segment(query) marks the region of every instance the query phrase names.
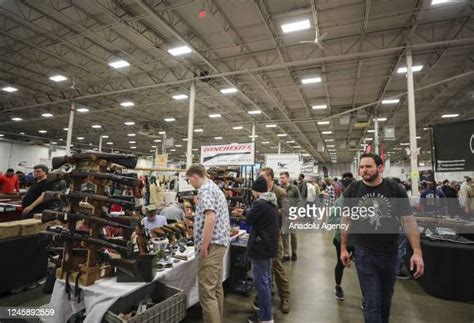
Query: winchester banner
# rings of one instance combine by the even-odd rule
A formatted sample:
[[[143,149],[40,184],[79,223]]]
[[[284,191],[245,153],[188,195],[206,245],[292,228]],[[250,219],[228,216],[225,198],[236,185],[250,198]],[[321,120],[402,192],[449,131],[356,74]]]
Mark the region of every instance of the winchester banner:
[[[436,172],[453,172],[474,171],[474,119],[469,120],[442,124],[433,126],[433,135],[435,151],[436,167]]]
[[[205,166],[239,166],[254,165],[255,161],[255,147],[254,143],[242,143],[238,144],[227,144],[223,145],[201,146],[201,163]]]

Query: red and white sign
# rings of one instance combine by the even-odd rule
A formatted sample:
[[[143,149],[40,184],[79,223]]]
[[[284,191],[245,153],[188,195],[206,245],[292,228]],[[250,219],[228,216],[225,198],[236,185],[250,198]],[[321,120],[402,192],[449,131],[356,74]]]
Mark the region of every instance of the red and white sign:
[[[222,145],[202,146],[201,149],[201,163],[205,166],[238,166],[255,165],[255,148],[254,143],[242,143],[240,144],[230,144]]]

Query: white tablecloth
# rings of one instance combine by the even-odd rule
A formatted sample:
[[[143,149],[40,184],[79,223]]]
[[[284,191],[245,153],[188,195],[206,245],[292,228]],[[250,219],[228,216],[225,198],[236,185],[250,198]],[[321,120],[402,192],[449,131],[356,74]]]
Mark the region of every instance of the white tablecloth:
[[[50,303],[44,306],[46,308],[51,308],[55,310],[55,316],[48,319],[44,322],[63,323],[73,314],[85,308],[87,316],[84,323],[93,323],[100,322],[103,316],[106,312],[119,298],[128,294],[148,283],[118,283],[115,277],[99,280],[95,284],[88,286],[82,286],[82,295],[80,303],[73,297],[74,287],[74,283],[70,282],[72,289],[71,300],[68,300],[65,290],[65,280],[56,280]],[[157,273],[154,280],[158,280],[164,284],[184,290],[187,296],[187,306],[189,307],[199,302],[197,282],[197,257],[193,256],[187,261],[182,261],[174,265],[173,267]],[[226,250],[223,263],[223,282],[229,277],[230,245]],[[239,236],[246,232],[242,231],[230,240],[234,240]]]

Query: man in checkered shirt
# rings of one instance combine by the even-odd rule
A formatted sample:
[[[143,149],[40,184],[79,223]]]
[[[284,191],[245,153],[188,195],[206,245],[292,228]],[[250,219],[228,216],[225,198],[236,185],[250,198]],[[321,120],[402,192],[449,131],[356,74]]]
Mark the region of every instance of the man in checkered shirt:
[[[230,241],[230,228],[228,208],[226,199],[223,193],[215,183],[207,178],[204,166],[200,164],[193,164],[188,169],[186,173],[188,181],[194,188],[199,189],[198,200],[196,216],[194,222],[194,235],[196,252],[198,255],[198,279],[199,297],[203,312],[203,318],[205,323],[219,323],[223,322],[223,309],[224,295],[222,285],[223,260],[226,249]]]

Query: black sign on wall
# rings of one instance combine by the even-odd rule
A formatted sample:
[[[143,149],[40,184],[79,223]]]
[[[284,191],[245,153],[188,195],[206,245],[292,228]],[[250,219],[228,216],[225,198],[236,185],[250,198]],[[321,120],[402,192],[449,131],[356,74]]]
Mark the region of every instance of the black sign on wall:
[[[433,135],[435,151],[436,167],[436,172],[451,172],[474,171],[474,119],[469,120],[442,124],[433,126]]]

